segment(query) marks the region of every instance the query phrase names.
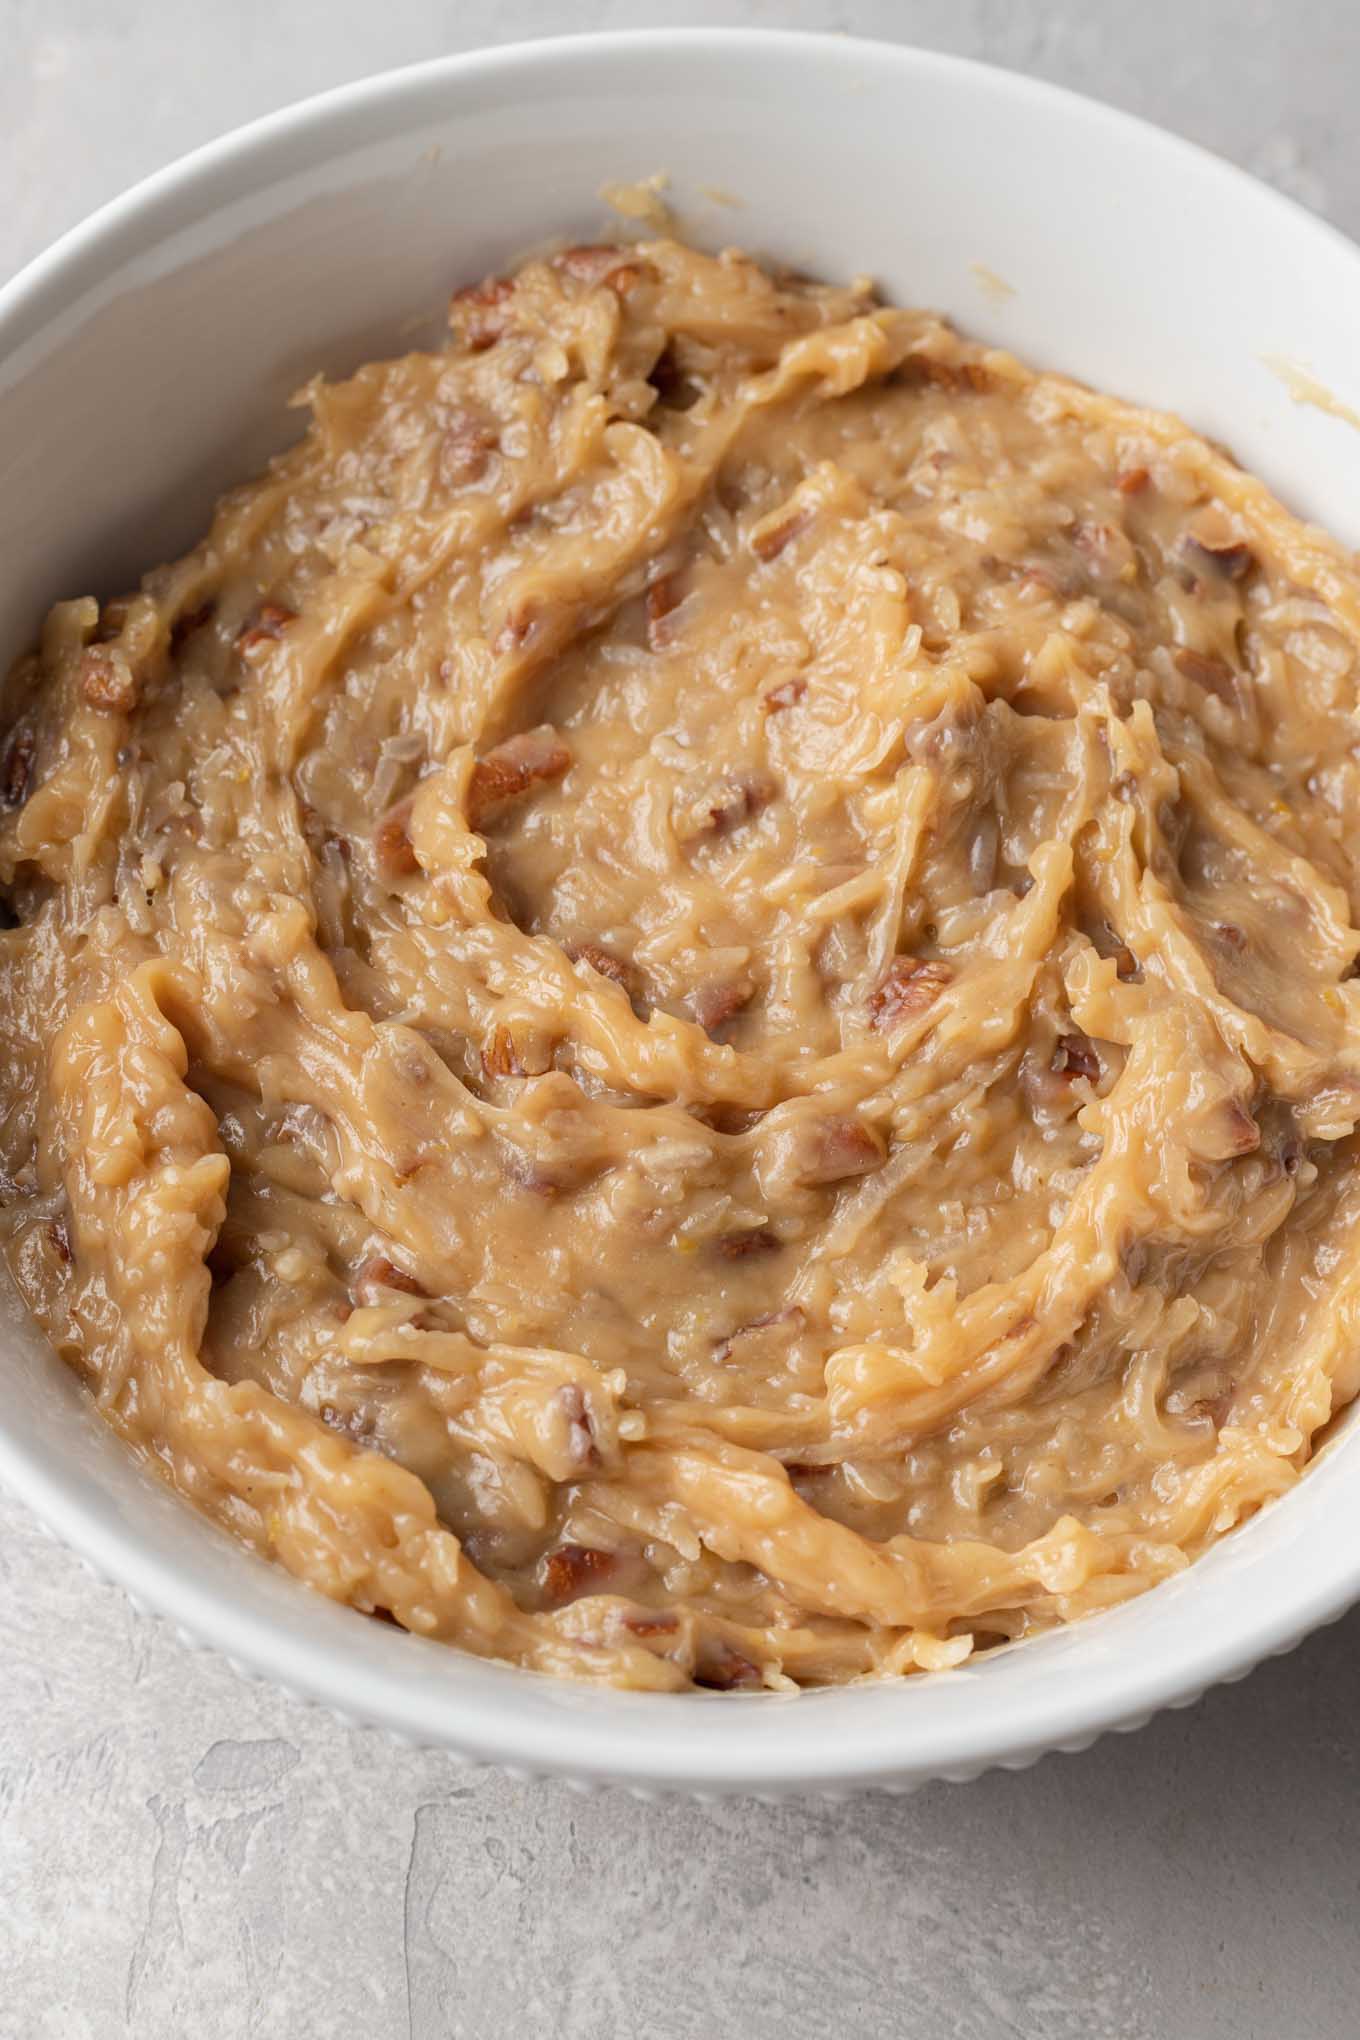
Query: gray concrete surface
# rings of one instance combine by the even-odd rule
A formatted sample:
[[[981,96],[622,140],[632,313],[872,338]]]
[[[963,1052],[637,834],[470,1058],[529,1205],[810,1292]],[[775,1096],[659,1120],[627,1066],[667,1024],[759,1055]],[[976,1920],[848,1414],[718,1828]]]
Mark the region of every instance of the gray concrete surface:
[[[0,2040],[349,2040],[712,2040],[883,2040],[1325,2040],[1360,2033],[1359,1619],[1351,1619],[1188,1713],[1017,1776],[838,1806],[640,1806],[619,1792],[582,1799],[555,1785],[522,1786],[350,1731],[179,1646],[0,1502]],[[103,198],[215,132],[328,84],[442,51],[558,31],[649,23],[743,21],[860,31],[950,48],[1042,74],[1144,113],[1233,157],[1354,232],[1360,230],[1360,11],[1341,0],[1009,0],[751,0],[744,6],[661,0],[326,0],[232,0],[0,0],[0,274],[8,272]]]

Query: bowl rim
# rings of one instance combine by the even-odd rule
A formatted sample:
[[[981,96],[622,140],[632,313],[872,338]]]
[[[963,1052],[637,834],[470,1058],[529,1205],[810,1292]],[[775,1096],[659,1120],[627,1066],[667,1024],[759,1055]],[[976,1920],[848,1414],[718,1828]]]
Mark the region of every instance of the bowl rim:
[[[223,1651],[238,1670],[268,1679],[332,1711],[471,1760],[576,1780],[693,1791],[833,1791],[1021,1765],[1056,1747],[1083,1747],[1104,1731],[1133,1726],[1292,1645],[1360,1599],[1360,1559],[1339,1554],[1307,1576],[1302,1593],[1237,1621],[1228,1639],[1206,1621],[1169,1661],[1118,1653],[987,1728],[968,1709],[934,1722],[925,1736],[905,1713],[894,1729],[825,1748],[817,1711],[824,1695],[736,1700],[710,1695],[635,1695],[571,1686],[569,1704],[518,1719],[504,1684],[455,1703],[407,1675],[397,1653],[375,1667],[294,1631],[267,1611],[213,1594],[185,1575],[172,1549],[98,1511],[56,1453],[33,1450],[13,1436],[0,1413],[0,1482],[96,1571],[173,1624],[185,1641]],[[969,90],[1051,110],[1217,183],[1232,202],[1268,209],[1287,233],[1353,265],[1360,284],[1360,250],[1336,227],[1194,142],[1065,87],[969,58],[876,39],[798,30],[734,27],[662,28],[550,37],[442,56],[350,81],[229,130],[125,189],[68,230],[0,287],[0,364],[121,268],[226,204],[385,136],[392,113],[428,98],[434,110],[446,83],[500,83],[536,69],[559,73],[566,88],[598,65],[682,49],[843,67],[890,66],[903,77],[965,79]],[[808,1730],[796,1750],[757,1731],[769,1708],[801,1710]],[[689,1745],[677,1709],[698,1707],[733,1726]],[[513,1668],[498,1668],[520,1689],[556,1683]],[[987,1665],[932,1676],[930,1681],[985,1678]],[[1082,1620],[1084,1634],[1118,1616],[1114,1610]]]

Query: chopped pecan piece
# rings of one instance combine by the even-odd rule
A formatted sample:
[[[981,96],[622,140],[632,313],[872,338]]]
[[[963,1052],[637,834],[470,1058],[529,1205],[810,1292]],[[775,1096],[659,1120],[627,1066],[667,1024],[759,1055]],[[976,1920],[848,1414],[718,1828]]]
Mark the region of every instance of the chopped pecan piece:
[[[1183,1413],[1187,1418],[1210,1423],[1216,1431],[1221,1430],[1232,1409],[1237,1383],[1230,1383],[1225,1390],[1213,1397],[1199,1398],[1190,1403]]]
[[[773,713],[796,705],[806,693],[807,683],[805,679],[795,676],[780,683],[768,691],[762,699],[761,706],[765,713]]]
[[[254,615],[239,631],[236,640],[236,647],[242,658],[252,662],[258,660],[272,644],[279,640],[288,626],[296,620],[296,612],[278,602],[268,601],[261,605]]]
[[[1186,532],[1185,549],[1197,564],[1208,566],[1221,577],[1234,581],[1241,579],[1255,563],[1255,553],[1234,528],[1224,513],[1213,504],[1200,511]]]
[[[488,1078],[521,1077],[526,1074],[517,1054],[513,1037],[509,1028],[503,1025],[496,1025],[491,1030],[481,1057],[484,1072]]]
[[[954,973],[948,964],[937,960],[898,956],[893,961],[883,979],[867,1001],[870,1021],[875,1028],[885,1028],[926,1011],[952,979]]]
[[[705,799],[704,808],[708,821],[708,832],[717,835],[728,834],[758,813],[773,799],[777,790],[774,780],[766,773],[754,771],[735,776],[725,781]]]
[[[113,646],[96,644],[87,647],[82,655],[80,667],[80,686],[85,702],[100,712],[128,714],[137,707],[139,696],[138,681],[126,656]]]
[[[993,377],[983,364],[975,361],[947,362],[923,352],[908,355],[893,374],[892,381],[910,387],[932,386],[947,390],[984,394],[993,387]]]
[[[509,612],[493,640],[493,650],[502,655],[515,650],[526,644],[534,632],[538,622],[538,610],[532,602],[523,602]]]
[[[643,266],[635,257],[632,249],[608,244],[584,244],[563,250],[552,258],[552,266],[575,281],[594,287],[606,285],[620,295],[626,294],[641,278]]]
[[[1249,1111],[1238,1100],[1226,1099],[1216,1103],[1196,1124],[1191,1135],[1190,1144],[1198,1159],[1213,1162],[1231,1162],[1258,1151],[1262,1145],[1261,1130]]]
[[[1140,982],[1142,978],[1141,967],[1136,957],[1124,942],[1118,930],[1106,919],[1087,932],[1101,958],[1115,960],[1118,979],[1124,982]]]
[[[1205,654],[1188,647],[1180,647],[1173,655],[1174,664],[1185,677],[1230,705],[1234,703],[1236,688],[1236,675],[1226,661],[1214,655]]]
[[[1082,1033],[1059,1035],[1050,1067],[1055,1074],[1097,1082],[1101,1073],[1101,1065],[1095,1049],[1089,1038]]]
[[[365,1259],[356,1272],[354,1283],[355,1293],[363,1302],[370,1303],[376,1301],[378,1292],[389,1290],[419,1297],[427,1297],[429,1293],[415,1277],[384,1255],[374,1254]]]
[[[1240,1103],[1231,1099],[1222,1109],[1224,1159],[1254,1152],[1261,1147],[1261,1133],[1256,1121]]]
[[[738,1260],[778,1250],[781,1244],[778,1234],[768,1224],[736,1231],[720,1236],[714,1242],[715,1250],[723,1259]]]
[[[477,480],[485,472],[492,453],[498,448],[498,434],[472,410],[462,410],[455,413],[446,427],[439,455],[440,477],[447,486],[458,486]]]
[[[471,350],[477,352],[485,350],[503,337],[511,323],[507,308],[514,293],[514,283],[508,278],[490,277],[476,284],[465,287],[454,293],[450,302],[450,323]]]
[[[1149,471],[1145,466],[1137,466],[1118,472],[1115,481],[1115,486],[1119,493],[1126,496],[1139,494],[1148,486],[1150,478]]]
[[[642,1639],[674,1634],[678,1628],[678,1617],[671,1611],[639,1607],[625,1611],[622,1617],[622,1626],[633,1636]]]
[[[799,1181],[809,1185],[827,1185],[863,1175],[880,1167],[885,1158],[885,1150],[879,1137],[857,1117],[837,1114],[809,1122],[800,1130],[797,1172]]]
[[[59,1261],[64,1265],[70,1266],[73,1256],[68,1223],[65,1217],[58,1217],[49,1224],[48,1236]]]
[[[584,1391],[578,1384],[568,1383],[558,1391],[556,1399],[567,1424],[567,1440],[572,1460],[582,1471],[600,1465],[600,1453],[589,1406]]]
[[[7,808],[20,807],[26,799],[30,788],[36,751],[36,739],[32,728],[20,727],[11,735],[0,771],[0,797]]]
[[[412,803],[409,798],[395,805],[376,825],[372,838],[376,860],[383,876],[391,880],[413,875],[420,867],[409,833]]]
[[[589,966],[593,970],[620,986],[631,998],[634,994],[637,982],[636,972],[628,962],[615,956],[601,946],[591,943],[578,945],[574,952],[574,959]]]
[[[765,1683],[757,1666],[721,1639],[707,1639],[702,1646],[693,1675],[695,1685],[724,1692],[742,1689],[758,1689]]]
[[[712,1037],[716,1038],[724,1027],[749,1004],[754,994],[754,987],[746,980],[714,980],[698,986],[690,997],[690,1006],[696,1023]]]
[[[616,1570],[618,1561],[616,1553],[565,1542],[546,1556],[543,1566],[544,1591],[552,1603],[560,1606],[586,1594],[598,1591]]]
[[[571,754],[551,725],[545,724],[503,740],[475,762],[469,782],[467,805],[469,826],[478,831],[506,805],[536,785],[551,783],[563,777],[572,763]]]
[[[739,1343],[767,1338],[772,1334],[776,1340],[794,1338],[806,1322],[805,1314],[799,1306],[791,1305],[776,1311],[767,1313],[737,1327],[730,1335],[715,1342],[714,1358],[719,1364],[728,1360]]]
[[[661,650],[672,641],[673,630],[668,620],[684,598],[683,579],[678,570],[662,575],[650,584],[646,592],[645,607],[648,647],[654,651]]]
[[[808,506],[799,504],[787,514],[773,522],[767,518],[760,521],[751,533],[750,549],[760,561],[767,562],[777,557],[812,524],[814,512]]]

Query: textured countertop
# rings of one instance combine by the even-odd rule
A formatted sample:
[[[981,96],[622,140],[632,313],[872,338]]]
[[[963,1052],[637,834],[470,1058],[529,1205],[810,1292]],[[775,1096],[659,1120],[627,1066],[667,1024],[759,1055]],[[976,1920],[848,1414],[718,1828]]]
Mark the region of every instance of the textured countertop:
[[[322,2040],[509,2040],[715,2040],[884,2040],[1327,2040],[1360,2032],[1360,1835],[1353,1816],[1360,1777],[1360,1615],[1186,1712],[1019,1775],[840,1805],[660,1804],[511,1782],[349,1730],[182,1647],[42,1535],[22,1510],[0,1502],[0,2040]],[[6,274],[100,201],[221,129],[339,81],[450,50],[556,32],[685,21],[818,27],[914,40],[1038,73],[1145,114],[1234,158],[1353,232],[1360,232],[1360,11],[1340,0],[1146,0],[1136,9],[1082,0],[807,0],[685,5],[682,0],[325,0],[232,0],[0,0],[0,274]]]

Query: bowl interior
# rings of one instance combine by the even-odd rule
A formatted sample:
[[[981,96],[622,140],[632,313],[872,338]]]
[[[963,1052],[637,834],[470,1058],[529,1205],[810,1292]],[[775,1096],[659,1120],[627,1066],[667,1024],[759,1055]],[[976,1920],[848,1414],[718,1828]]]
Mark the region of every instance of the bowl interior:
[[[437,64],[335,93],[213,146],[100,214],[0,294],[0,407],[6,571],[0,590],[0,654],[21,651],[47,603],[63,595],[115,592],[199,535],[215,497],[298,431],[286,399],[317,368],[335,373],[434,336],[449,288],[506,264],[549,235],[592,238],[608,218],[599,187],[666,171],[682,230],[710,247],[733,242],[831,277],[870,271],[897,300],[938,306],[971,331],[1119,393],[1180,412],[1268,479],[1293,507],[1360,543],[1353,440],[1343,422],[1294,404],[1265,357],[1290,357],[1360,407],[1360,256],[1326,228],[1221,163],[1121,116],[1026,80],[943,58],[845,40],[706,31],[540,44]],[[988,1661],[930,1679],[752,1704],[697,1695],[659,1701],[571,1688],[471,1660],[336,1609],[233,1547],[134,1465],[10,1301],[4,1321],[6,1396],[0,1427],[0,1476],[93,1561],[188,1629],[309,1694],[418,1737],[537,1768],[722,1789],[966,1772],[1130,1721],[1288,1643],[1360,1590],[1360,1486],[1345,1477],[1354,1447],[1334,1446],[1296,1492],[1152,1597]]]

